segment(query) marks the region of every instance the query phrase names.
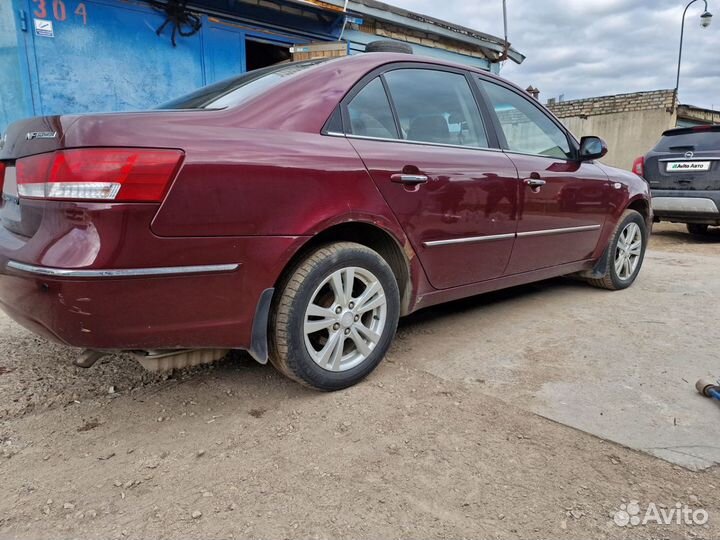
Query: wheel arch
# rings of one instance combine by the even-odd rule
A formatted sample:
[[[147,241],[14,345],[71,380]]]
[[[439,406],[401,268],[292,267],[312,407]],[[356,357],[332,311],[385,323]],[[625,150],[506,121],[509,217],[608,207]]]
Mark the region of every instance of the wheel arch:
[[[648,227],[651,227],[653,219],[652,213],[652,209],[651,204],[649,200],[641,196],[638,196],[630,200],[630,201],[626,207],[626,209],[634,210],[640,213]]]
[[[415,256],[410,247],[405,248],[396,235],[381,227],[376,224],[362,221],[350,221],[332,225],[313,235],[293,254],[275,284],[276,290],[282,287],[284,282],[307,255],[319,247],[330,243],[344,241],[354,242],[365,246],[375,251],[387,262],[396,278],[401,297],[401,303],[400,312],[401,316],[408,314],[412,305],[413,291],[413,279],[410,259]],[[411,251],[410,257],[405,249]]]
[[[648,200],[641,197],[637,197],[629,202],[626,208],[638,211],[646,220],[650,214],[650,204]]]

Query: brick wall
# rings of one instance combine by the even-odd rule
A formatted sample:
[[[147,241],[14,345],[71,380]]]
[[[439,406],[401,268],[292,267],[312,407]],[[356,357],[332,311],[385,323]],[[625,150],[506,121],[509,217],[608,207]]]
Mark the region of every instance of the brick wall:
[[[662,132],[676,125],[676,115],[673,90],[654,91],[615,95],[552,103],[547,103],[548,108],[578,137],[593,135],[602,137],[608,145],[609,153],[603,160],[604,163],[629,170],[635,158],[644,154],[655,145]]]
[[[366,19],[362,25],[356,27],[359,31],[387,38],[444,50],[455,53],[478,58],[487,59],[488,57],[479,48],[473,48],[462,42],[444,38],[432,33],[427,33],[420,31],[412,30],[388,23],[370,19]]]
[[[547,106],[558,118],[583,117],[617,113],[650,110],[664,110],[670,114],[674,109],[674,90],[659,90],[655,91],[621,94],[559,102],[548,102]]]

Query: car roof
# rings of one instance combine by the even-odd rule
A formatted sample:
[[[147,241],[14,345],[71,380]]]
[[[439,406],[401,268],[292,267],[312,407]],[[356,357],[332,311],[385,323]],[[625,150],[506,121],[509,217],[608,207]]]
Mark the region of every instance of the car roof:
[[[337,105],[344,97],[364,76],[378,68],[398,63],[417,63],[442,67],[448,67],[471,72],[512,86],[522,92],[518,87],[495,75],[475,67],[423,56],[400,53],[372,52],[330,59],[302,71],[285,81],[269,89],[262,95],[234,108],[231,114],[237,117],[239,126],[260,129],[279,129],[300,132],[319,132]]]

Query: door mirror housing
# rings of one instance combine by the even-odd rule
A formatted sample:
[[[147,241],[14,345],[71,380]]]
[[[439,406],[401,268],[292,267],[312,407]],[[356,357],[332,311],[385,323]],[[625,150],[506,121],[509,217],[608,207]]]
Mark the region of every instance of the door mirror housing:
[[[580,161],[585,161],[599,159],[606,155],[608,151],[607,145],[604,140],[596,136],[584,136],[580,142],[580,146],[579,157]]]

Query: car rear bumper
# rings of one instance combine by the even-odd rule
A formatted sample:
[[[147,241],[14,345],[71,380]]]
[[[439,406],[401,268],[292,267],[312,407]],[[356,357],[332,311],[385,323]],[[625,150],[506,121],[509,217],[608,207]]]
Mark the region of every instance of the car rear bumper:
[[[720,224],[720,191],[696,191],[674,190],[652,190],[652,203],[655,216],[659,221],[673,221],[685,223],[704,223],[714,225]]]
[[[0,307],[12,318],[35,333],[71,346],[98,349],[192,348],[213,346],[247,348],[250,343],[245,327],[251,324],[255,306],[236,298],[233,306],[231,290],[239,286],[241,266],[236,264],[207,271],[177,267],[178,272],[171,274],[151,274],[157,269],[87,270],[59,269],[27,264],[8,260],[0,277]]]
[[[267,294],[303,238],[284,236],[206,237],[163,238],[152,234],[148,225],[156,209],[148,205],[106,205],[95,203],[77,204],[59,202],[46,204],[42,224],[31,238],[20,236],[0,225],[0,306],[11,318],[37,334],[71,346],[105,350],[171,349],[178,348],[232,348],[252,350],[254,341],[253,332],[259,305],[267,305]]]

